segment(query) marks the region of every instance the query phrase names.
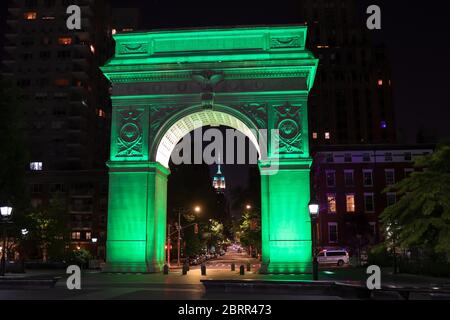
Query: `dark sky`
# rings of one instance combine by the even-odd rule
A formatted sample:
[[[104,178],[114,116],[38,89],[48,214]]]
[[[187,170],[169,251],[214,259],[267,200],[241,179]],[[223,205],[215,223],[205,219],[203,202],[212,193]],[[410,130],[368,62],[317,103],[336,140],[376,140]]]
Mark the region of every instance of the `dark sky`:
[[[414,142],[417,130],[422,127],[431,132],[435,131],[439,138],[450,137],[450,104],[446,96],[450,86],[450,2],[445,0],[430,0],[425,2],[401,0],[360,0],[358,9],[363,18],[368,4],[378,4],[382,10],[382,30],[373,32],[376,40],[385,44],[388,48],[393,71],[394,102],[397,115],[397,126],[401,137],[405,138],[407,142]],[[298,23],[302,22],[300,18],[299,0],[278,0],[274,1],[252,0],[228,0],[224,1],[186,0],[109,0],[113,5],[119,7],[139,7],[142,13],[142,24],[146,29],[209,26]],[[0,0],[0,28],[4,28],[7,1]]]
[[[378,4],[382,10],[382,31],[373,31],[376,42],[385,44],[388,48],[393,71],[394,98],[400,142],[415,142],[417,130],[422,127],[431,133],[435,132],[439,138],[450,137],[450,105],[446,97],[450,84],[450,2],[443,0],[431,0],[426,2],[399,0],[386,0],[376,1],[358,0],[360,17],[365,19],[365,10],[369,4]],[[267,24],[301,23],[299,5],[299,0],[256,1],[250,0],[205,1],[201,0],[184,1],[164,0],[136,1],[128,0],[126,6],[138,6],[142,13],[142,25],[147,29],[211,26]],[[123,1],[110,0],[114,5],[124,6]],[[361,19],[361,24],[366,20]]]

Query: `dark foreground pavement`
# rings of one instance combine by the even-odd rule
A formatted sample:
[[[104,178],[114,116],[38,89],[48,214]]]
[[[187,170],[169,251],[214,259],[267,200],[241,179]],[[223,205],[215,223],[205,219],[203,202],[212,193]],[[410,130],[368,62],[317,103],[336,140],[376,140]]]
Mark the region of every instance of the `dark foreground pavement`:
[[[289,291],[272,294],[256,290],[249,292],[242,291],[226,292],[206,292],[201,280],[268,281],[285,282],[307,282],[311,280],[311,275],[261,275],[254,271],[248,272],[244,275],[239,275],[238,271],[233,272],[228,269],[221,269],[211,268],[207,270],[207,276],[201,276],[199,268],[193,268],[185,277],[178,271],[173,271],[169,275],[157,274],[111,274],[94,271],[86,271],[82,273],[81,284],[81,290],[68,290],[66,284],[67,275],[61,272],[39,272],[39,276],[58,276],[62,277],[52,289],[28,289],[24,290],[8,289],[0,289],[0,299],[41,299],[46,300],[85,299],[93,300],[106,299],[114,299],[137,300],[143,299],[158,300],[196,300],[200,299],[233,300],[322,300],[350,299],[349,297],[327,293],[319,294],[308,291]],[[443,295],[439,292],[445,290],[450,291],[450,279],[443,279],[403,275],[392,275],[386,269],[382,279],[383,287],[417,287],[435,289],[433,294],[414,293],[408,298],[421,300],[436,299],[450,299],[450,295]],[[335,268],[320,271],[320,280],[327,282],[344,282],[351,285],[364,283],[367,276],[364,269],[347,268],[341,269]],[[399,294],[384,292],[373,296],[378,299],[403,299]],[[36,272],[30,272],[26,275],[36,275]]]

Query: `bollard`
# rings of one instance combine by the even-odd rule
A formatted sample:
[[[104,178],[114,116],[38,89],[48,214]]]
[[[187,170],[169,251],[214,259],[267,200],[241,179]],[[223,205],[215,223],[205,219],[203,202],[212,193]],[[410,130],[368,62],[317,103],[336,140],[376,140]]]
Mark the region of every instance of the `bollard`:
[[[244,265],[241,265],[240,268],[240,275],[245,275],[245,269]]]
[[[188,268],[186,264],[183,264],[182,270],[182,274],[185,275],[187,274],[188,270]]]
[[[251,270],[251,264],[249,263],[247,263],[247,271],[250,272]]]
[[[202,276],[206,276],[206,266],[207,265],[203,264],[201,266],[201,274]]]
[[[166,263],[163,268],[163,273],[164,275],[168,275],[169,273],[169,267]]]
[[[235,263],[232,263],[231,266],[231,271],[235,271]]]

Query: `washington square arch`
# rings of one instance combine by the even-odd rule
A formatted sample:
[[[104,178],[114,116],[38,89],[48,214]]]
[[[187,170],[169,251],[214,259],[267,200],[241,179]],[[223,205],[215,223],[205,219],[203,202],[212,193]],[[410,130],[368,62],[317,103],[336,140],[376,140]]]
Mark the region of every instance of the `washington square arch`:
[[[283,27],[246,27],[187,30],[157,31],[113,35],[116,42],[115,56],[101,69],[112,84],[112,108],[111,153],[109,163],[109,196],[106,270],[113,272],[158,272],[162,270],[165,258],[167,183],[170,156],[177,143],[200,123],[204,126],[213,125],[225,125],[240,131],[255,143],[259,129],[267,129],[270,137],[274,129],[278,130],[278,148],[267,147],[267,157],[258,162],[261,177],[262,273],[310,273],[312,268],[311,229],[308,207],[310,199],[310,169],[312,160],[309,153],[307,104],[309,92],[313,85],[318,62],[305,47],[307,26],[287,26]]]

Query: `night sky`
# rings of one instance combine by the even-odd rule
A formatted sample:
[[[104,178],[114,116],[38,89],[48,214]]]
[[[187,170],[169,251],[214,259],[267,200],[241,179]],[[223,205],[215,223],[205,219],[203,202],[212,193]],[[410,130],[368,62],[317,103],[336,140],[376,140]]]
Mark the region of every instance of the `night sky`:
[[[450,136],[450,104],[446,96],[450,86],[450,1],[434,0],[424,2],[400,0],[384,0],[378,1],[360,0],[359,5],[361,23],[365,23],[365,10],[369,4],[378,4],[382,10],[382,31],[373,31],[375,43],[387,45],[393,72],[394,105],[396,109],[399,143],[415,143],[417,131],[421,128],[431,134],[435,133],[439,140]],[[210,1],[198,0],[192,1],[170,0],[128,1],[124,6],[124,1],[112,0],[112,4],[119,7],[129,6],[142,8],[141,24],[146,29],[175,28],[209,26],[282,24],[303,22],[300,18],[299,0],[288,0],[266,1],[245,0]]]

